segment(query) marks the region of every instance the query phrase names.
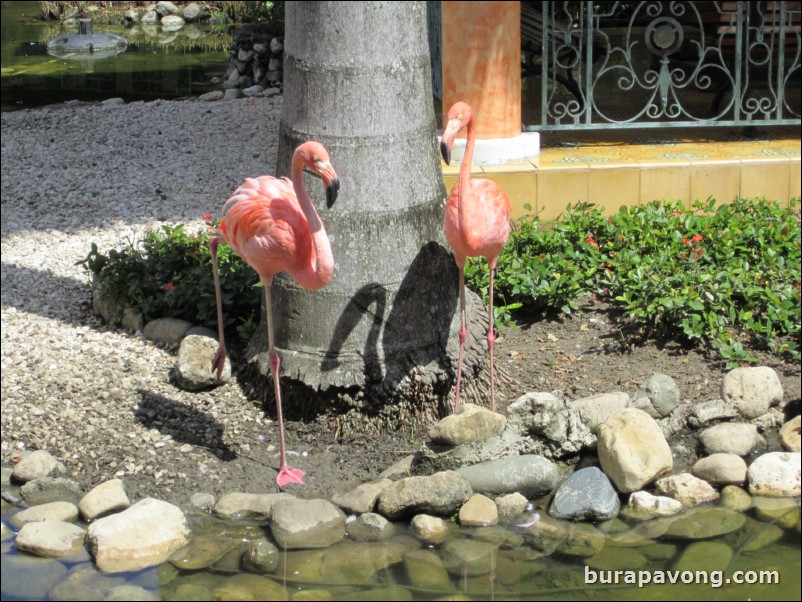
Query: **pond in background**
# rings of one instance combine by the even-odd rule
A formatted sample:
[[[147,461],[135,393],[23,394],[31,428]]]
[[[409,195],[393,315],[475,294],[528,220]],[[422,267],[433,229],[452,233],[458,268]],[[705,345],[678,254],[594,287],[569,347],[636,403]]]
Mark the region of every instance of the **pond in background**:
[[[211,83],[212,76],[223,77],[227,66],[232,39],[232,28],[224,25],[189,24],[177,31],[167,32],[157,25],[127,28],[121,25],[93,23],[94,33],[105,32],[124,36],[130,42],[126,51],[111,57],[94,59],[90,54],[70,57],[57,57],[47,54],[46,41],[59,35],[77,32],[79,25],[64,26],[58,22],[40,20],[39,2],[11,2],[3,1],[0,27],[2,50],[2,111],[18,110],[76,99],[89,101],[120,97],[128,101],[162,98],[175,98],[201,94],[221,87]]]

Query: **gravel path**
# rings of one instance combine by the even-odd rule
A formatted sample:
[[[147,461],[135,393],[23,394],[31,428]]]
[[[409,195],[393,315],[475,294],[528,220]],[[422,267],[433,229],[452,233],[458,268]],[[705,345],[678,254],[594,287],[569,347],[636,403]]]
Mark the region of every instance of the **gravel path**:
[[[168,381],[176,351],[105,325],[92,315],[88,275],[79,264],[94,241],[103,252],[165,223],[185,223],[192,228],[201,226],[203,213],[220,211],[223,202],[245,177],[274,172],[281,97],[208,103],[191,100],[56,106],[2,114],[2,464],[7,467],[21,450],[46,449],[67,465],[68,473],[87,487],[117,475],[123,477],[133,500],[149,494],[180,503],[191,488],[215,492],[229,488],[218,482],[238,471],[248,479],[247,466],[238,467],[257,446],[271,453],[274,426],[252,402],[247,401],[234,382],[210,392],[188,393],[178,389]],[[264,470],[267,484],[272,483],[273,470]]]

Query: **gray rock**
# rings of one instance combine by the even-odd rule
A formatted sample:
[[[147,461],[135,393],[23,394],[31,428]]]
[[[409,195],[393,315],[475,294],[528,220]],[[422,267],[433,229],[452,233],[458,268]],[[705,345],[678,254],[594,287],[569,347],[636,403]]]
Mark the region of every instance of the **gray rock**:
[[[271,532],[279,548],[286,550],[304,548],[325,548],[343,539],[345,535],[345,516],[340,509],[327,500],[317,499],[310,500],[286,499],[276,502],[272,509],[270,525]]]
[[[435,551],[422,549],[408,552],[404,557],[404,566],[408,579],[412,585],[424,591],[445,592],[457,591],[440,557]]]
[[[506,418],[500,414],[474,404],[466,403],[459,413],[447,416],[432,426],[429,431],[429,436],[433,443],[444,445],[454,446],[485,441],[492,437],[501,435],[506,426]]]
[[[163,31],[168,32],[172,31],[176,31],[180,29],[185,25],[185,21],[181,16],[177,15],[167,15],[161,18],[161,24]]]
[[[508,424],[519,433],[530,435],[548,440],[555,456],[562,456],[568,453],[575,453],[592,445],[595,441],[595,436],[590,426],[583,421],[579,409],[570,407],[565,401],[551,393],[534,392],[525,394],[507,408]]]
[[[541,495],[553,489],[561,477],[560,471],[554,463],[547,459],[536,455],[521,455],[461,468],[455,472],[468,481],[472,490],[488,494],[500,494],[518,492],[526,496],[534,496]]]
[[[243,89],[242,92],[245,97],[259,97],[263,95],[263,87],[259,85],[254,85]]]
[[[235,100],[242,97],[242,92],[237,88],[227,88],[224,93],[224,101],[230,101]]]
[[[140,14],[138,10],[132,8],[127,10],[126,10],[123,16],[124,21],[127,23],[135,24],[140,22]]]
[[[379,497],[378,504],[378,512],[390,520],[395,520],[421,513],[432,513],[438,515],[450,515],[469,498],[473,491],[469,482],[455,471],[443,471],[430,476],[408,477],[394,483],[383,490]]]
[[[257,42],[253,44],[253,49],[256,54],[262,55],[266,54],[269,48],[270,47],[262,43]]]
[[[747,466],[745,461],[739,455],[732,454],[717,453],[701,459],[695,463],[692,469],[692,473],[696,476],[716,486],[734,484],[741,484],[746,481],[747,473]]]
[[[155,341],[170,344],[177,344],[183,339],[187,331],[193,326],[189,321],[173,318],[159,318],[149,322],[144,326],[143,334],[148,338]]]
[[[199,100],[208,102],[213,101],[218,101],[224,99],[224,92],[217,90],[211,91],[203,94],[198,97]]]
[[[125,511],[99,519],[90,525],[87,540],[91,552],[99,569],[105,572],[115,572],[132,571],[158,565],[166,561],[172,553],[187,543],[190,532],[185,518],[181,510],[171,504],[151,498],[145,498]]]
[[[190,502],[192,506],[204,511],[210,511],[214,508],[216,500],[214,495],[209,493],[199,492],[192,495]]]
[[[500,522],[505,523],[509,522],[517,517],[526,510],[529,502],[526,497],[518,492],[497,496],[495,500],[499,515]]]
[[[248,548],[242,558],[243,568],[248,571],[257,572],[274,572],[278,566],[280,557],[280,553],[277,547],[266,539],[253,539],[249,543]]]
[[[170,556],[169,562],[178,569],[189,571],[209,568],[233,549],[239,546],[237,540],[222,535],[210,533],[203,533],[192,538],[187,545],[179,549]]]
[[[121,323],[122,327],[129,331],[134,333],[143,331],[144,325],[144,317],[141,311],[137,308],[127,308],[122,311]]]
[[[719,453],[728,453],[743,456],[748,455],[760,447],[767,445],[765,439],[759,434],[755,425],[744,423],[722,423],[706,429],[699,434],[699,438],[708,454]]]
[[[410,476],[418,454],[410,454],[392,465],[380,473],[378,478],[383,479],[396,480],[405,477]]]
[[[184,19],[188,22],[192,22],[196,21],[200,19],[202,15],[202,9],[197,3],[193,2],[184,7],[182,13]]]
[[[498,520],[498,509],[494,501],[487,497],[478,493],[474,493],[459,510],[458,517],[459,523],[464,527],[485,527],[497,524]]]
[[[282,42],[277,38],[273,38],[270,43],[270,50],[272,54],[277,55],[281,54],[283,52],[284,46]]]
[[[65,501],[77,504],[83,493],[80,485],[73,480],[61,477],[41,477],[23,485],[20,489],[20,494],[25,501],[31,506],[56,501]]]
[[[96,486],[82,498],[79,504],[79,508],[83,517],[88,521],[92,521],[101,516],[120,511],[130,507],[130,501],[124,489],[122,481],[118,479],[112,479]]]
[[[764,522],[772,522],[785,529],[791,529],[799,522],[800,514],[800,507],[796,499],[787,497],[770,497],[756,496],[753,501],[754,503],[754,514],[757,519]]]
[[[159,17],[158,13],[154,10],[149,10],[144,13],[141,19],[141,23],[144,25],[154,25],[159,23]]]
[[[616,516],[620,508],[620,503],[618,495],[606,475],[596,467],[588,467],[577,471],[570,476],[560,485],[555,493],[550,507],[548,511],[550,515],[557,518],[598,521],[607,520]]]
[[[724,420],[730,420],[738,417],[738,410],[731,404],[720,399],[692,405],[688,421],[691,427],[701,428],[712,422],[716,422]]]
[[[609,393],[603,393],[581,398],[568,403],[568,407],[578,410],[582,423],[592,432],[597,432],[598,428],[610,418],[630,405],[630,400],[629,395],[623,392],[611,392]]]
[[[443,563],[447,571],[453,575],[457,575],[461,577],[477,577],[487,575],[494,571],[496,566],[498,546],[490,543],[463,538],[454,538],[447,541],[443,546]]]
[[[370,512],[361,515],[354,520],[346,523],[346,533],[357,542],[370,542],[386,540],[395,534],[395,526],[380,515]]]
[[[49,558],[60,558],[76,556],[84,551],[84,540],[87,532],[77,525],[59,520],[48,520],[27,523],[22,527],[17,535],[15,542],[18,549],[38,556]]]
[[[163,17],[169,15],[174,15],[180,12],[177,6],[171,2],[164,0],[160,0],[156,5],[154,9],[159,16]]]
[[[664,495],[672,498],[680,502],[686,507],[691,507],[700,504],[718,499],[719,493],[707,482],[688,473],[682,473],[660,479],[656,483],[656,487],[655,492],[659,495]]]
[[[674,379],[664,374],[654,373],[647,381],[640,385],[638,393],[636,393],[634,405],[642,409],[655,418],[667,417],[679,403],[680,399],[679,389]]]
[[[246,599],[261,600],[289,600],[289,593],[285,587],[273,579],[260,575],[241,573],[228,578],[220,585],[211,591],[211,600],[242,600]]]
[[[749,518],[743,528],[736,532],[727,536],[726,541],[727,544],[743,553],[750,553],[775,543],[783,537],[785,533],[783,529],[777,524],[767,524],[751,518]]]
[[[666,531],[666,536],[681,539],[707,539],[734,532],[741,528],[746,523],[746,516],[740,513],[723,508],[707,506],[699,506],[690,509],[672,520]]]
[[[30,453],[23,457],[14,467],[12,475],[15,480],[24,483],[43,477],[48,477],[66,473],[66,469],[64,465],[55,458],[46,450],[38,450]]]
[[[174,373],[177,385],[186,390],[195,391],[230,381],[231,374],[231,364],[227,356],[219,380],[216,371],[212,371],[212,361],[218,349],[218,343],[215,339],[203,336],[187,334],[181,342],[177,355]]]
[[[79,515],[77,506],[69,502],[57,501],[31,507],[21,511],[13,515],[10,520],[12,525],[19,528],[30,522],[37,522],[47,520],[54,520],[66,522],[73,522],[77,520]]]
[[[629,408],[620,412],[603,424],[599,431],[597,449],[602,470],[615,484],[620,491],[626,493],[638,490],[673,468],[673,460],[670,448],[660,428],[651,416],[635,408]]]
[[[438,545],[445,541],[448,537],[451,531],[450,524],[442,518],[423,514],[418,514],[411,519],[410,526],[416,537],[429,544]]]
[[[733,552],[731,548],[724,543],[716,542],[694,542],[687,546],[683,551],[672,567],[676,571],[689,571],[694,573],[697,571],[705,571],[709,573],[713,571],[724,571],[729,565],[733,556]]]
[[[263,96],[267,97],[271,97],[276,96],[281,94],[281,89],[276,87],[272,87],[264,90],[263,95]]]
[[[379,479],[358,486],[349,492],[335,495],[331,498],[332,502],[348,513],[359,514],[367,513],[373,511],[379,496],[384,489],[393,483],[388,479]]]
[[[645,491],[634,492],[629,496],[628,505],[631,509],[638,513],[654,516],[671,516],[683,511],[683,504],[679,501],[667,496],[657,496]]]
[[[800,452],[802,445],[802,419],[799,415],[784,424],[780,430],[779,436],[781,444],[787,451],[794,452]]]
[[[745,418],[754,418],[763,414],[773,405],[780,404],[783,398],[783,390],[778,376],[772,368],[762,366],[756,367],[736,368],[725,375],[722,385],[722,396],[724,400],[733,404]]]
[[[289,493],[257,494],[234,492],[220,498],[214,508],[214,514],[221,518],[228,519],[256,518],[269,519],[275,504],[279,501],[297,499]]]
[[[770,452],[759,457],[748,467],[749,492],[754,495],[787,497],[792,496],[800,496],[802,489],[801,481],[802,477],[801,454],[797,452]]]
[[[752,505],[753,501],[751,495],[740,487],[732,485],[728,485],[722,489],[720,503],[722,507],[732,510],[742,512],[748,510]]]

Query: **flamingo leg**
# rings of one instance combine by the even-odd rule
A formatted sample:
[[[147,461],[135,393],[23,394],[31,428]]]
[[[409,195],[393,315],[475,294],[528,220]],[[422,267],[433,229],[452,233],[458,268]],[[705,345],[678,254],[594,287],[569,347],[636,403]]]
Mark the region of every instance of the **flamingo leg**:
[[[461,327],[459,333],[459,338],[460,344],[456,386],[454,414],[458,413],[460,401],[460,391],[462,375],[462,370],[464,350],[464,346],[467,336],[466,304],[465,299],[464,270],[464,258],[462,262],[458,262],[460,285],[460,307]]]
[[[212,262],[216,296],[218,329],[218,348],[212,361],[212,372],[216,371],[219,380],[223,370],[227,353],[224,337],[224,327],[221,298],[221,290],[218,269],[218,263],[217,252],[218,246],[221,241],[221,237],[214,237],[210,239],[209,245]]]
[[[493,296],[494,288],[494,281],[495,261],[489,262],[489,323],[487,335],[487,341],[489,350],[490,370],[491,404],[493,413],[496,409],[495,399],[494,378],[494,366],[493,351],[495,339],[494,328]]]
[[[280,388],[280,359],[274,347],[271,299],[271,281],[263,280],[265,292],[269,350],[268,355],[273,377],[280,442],[280,466],[276,481],[279,487],[283,487],[289,483],[303,484],[304,471],[287,466],[282,407]]]

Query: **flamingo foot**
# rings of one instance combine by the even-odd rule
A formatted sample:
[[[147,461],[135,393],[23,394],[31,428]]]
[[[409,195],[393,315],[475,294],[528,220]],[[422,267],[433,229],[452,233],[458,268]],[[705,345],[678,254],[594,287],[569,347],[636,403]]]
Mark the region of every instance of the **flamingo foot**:
[[[276,482],[278,486],[283,488],[286,485],[292,483],[302,485],[304,484],[304,478],[305,472],[299,469],[296,469],[286,466],[281,468],[276,478]]]
[[[227,351],[225,345],[221,343],[218,348],[212,361],[212,371],[217,373],[218,380],[220,379],[225,365],[225,361],[227,356]]]

